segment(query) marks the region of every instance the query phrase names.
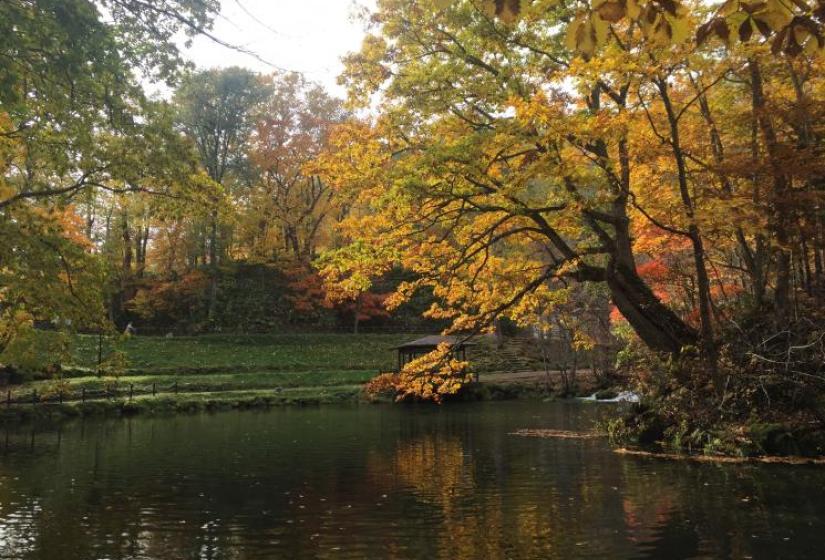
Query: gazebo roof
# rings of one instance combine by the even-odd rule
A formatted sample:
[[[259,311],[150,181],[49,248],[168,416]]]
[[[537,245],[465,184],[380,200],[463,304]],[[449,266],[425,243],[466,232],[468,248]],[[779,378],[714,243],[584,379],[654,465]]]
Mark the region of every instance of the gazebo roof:
[[[440,344],[445,343],[451,346],[457,345],[460,347],[474,345],[470,342],[465,342],[459,337],[454,336],[430,335],[419,339],[402,344],[397,347],[398,350],[411,350],[427,348],[435,348]]]

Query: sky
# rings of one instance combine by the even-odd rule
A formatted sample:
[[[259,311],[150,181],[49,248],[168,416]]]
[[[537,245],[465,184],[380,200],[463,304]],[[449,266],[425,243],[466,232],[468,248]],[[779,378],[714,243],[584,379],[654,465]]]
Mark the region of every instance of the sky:
[[[222,0],[221,14],[216,18],[213,34],[223,41],[254,52],[268,64],[252,56],[231,50],[202,36],[195,39],[191,48],[185,51],[185,56],[200,68],[242,66],[264,74],[277,69],[301,72],[309,79],[323,85],[333,94],[343,98],[345,91],[335,82],[343,67],[339,59],[351,51],[358,50],[364,35],[364,24],[354,17],[360,7],[371,8],[375,0]]]

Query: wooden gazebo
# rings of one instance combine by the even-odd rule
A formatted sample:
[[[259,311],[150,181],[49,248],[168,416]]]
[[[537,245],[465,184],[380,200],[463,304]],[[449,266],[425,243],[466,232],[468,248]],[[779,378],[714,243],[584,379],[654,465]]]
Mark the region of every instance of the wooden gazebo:
[[[466,350],[468,346],[472,346],[473,343],[464,341],[462,338],[453,336],[431,335],[419,339],[408,342],[396,347],[398,355],[398,368],[399,372],[404,366],[404,365],[417,358],[427,354],[435,350],[440,344],[445,343],[451,347],[451,350],[456,359],[466,360]]]

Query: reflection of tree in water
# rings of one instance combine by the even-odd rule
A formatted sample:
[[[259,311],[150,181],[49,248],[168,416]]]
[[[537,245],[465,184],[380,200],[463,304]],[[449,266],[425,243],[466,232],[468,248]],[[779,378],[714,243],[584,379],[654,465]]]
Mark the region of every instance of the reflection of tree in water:
[[[13,432],[0,461],[0,536],[0,557],[20,558],[19,550],[32,549],[24,558],[198,558],[202,559],[287,558],[526,558],[731,557],[816,557],[813,523],[825,517],[825,474],[821,469],[704,465],[633,459],[614,455],[603,442],[532,440],[506,435],[529,421],[520,409],[512,422],[457,407],[446,412],[417,414],[409,409],[359,409],[357,414],[324,410],[265,415],[240,415],[89,423],[58,433]],[[582,421],[559,414],[550,423],[567,429]],[[202,449],[223,451],[212,456]]]
[[[396,450],[393,462],[394,470],[405,484],[412,488],[419,498],[439,506],[448,514],[454,511],[457,500],[472,493],[474,486],[472,471],[466,468],[462,442],[456,437],[439,437],[429,435],[423,438],[401,443]]]
[[[501,547],[496,538],[501,529],[501,508],[492,503],[482,509],[484,515],[478,515],[476,488],[472,466],[471,456],[466,454],[461,439],[454,437],[429,434],[420,438],[401,442],[397,448],[392,463],[392,468],[404,486],[411,490],[419,501],[436,508],[441,526],[430,536],[435,542],[439,558],[479,558],[480,549],[485,549],[485,557],[500,557]]]
[[[822,489],[823,474],[815,469],[755,466],[697,464],[685,462],[622,460],[619,467],[622,474],[623,500],[628,537],[652,557],[672,557],[676,555],[741,558],[819,557],[820,552],[809,538],[805,538],[794,530],[810,524],[810,519],[822,519],[825,493]]]
[[[588,557],[761,557],[798,556],[810,553],[811,540],[789,538],[787,521],[799,516],[790,526],[804,526],[804,520],[821,518],[822,508],[809,495],[806,499],[803,488],[814,488],[823,475],[809,472],[810,479],[802,483],[792,476],[775,476],[770,469],[629,460],[596,449],[599,443],[565,442],[554,445],[537,445],[520,454],[504,448],[508,441],[491,441],[492,435],[481,446],[471,445],[461,437],[433,434],[421,434],[398,443],[391,465],[399,486],[410,493],[419,507],[426,508],[435,521],[421,537],[421,546],[432,558],[565,558]],[[508,456],[506,464],[498,465],[494,457]],[[387,535],[388,541],[405,536]]]
[[[0,558],[114,558],[170,558],[170,551],[197,551],[196,558],[206,560],[226,558],[227,538],[216,536],[209,511],[187,508],[177,511],[145,507],[141,497],[173,496],[182,491],[184,472],[176,482],[158,475],[155,451],[146,443],[156,432],[132,434],[131,421],[92,422],[87,433],[84,424],[71,431],[72,437],[63,441],[60,431],[7,431],[3,459],[14,462],[13,479],[0,481]],[[159,430],[157,436],[172,437],[167,430]],[[6,479],[6,473],[0,470],[0,479]]]
[[[418,506],[431,508],[432,518],[439,520],[425,536],[436,558],[562,558],[579,557],[583,551],[600,554],[631,552],[630,542],[623,540],[622,509],[620,494],[613,489],[614,480],[601,461],[588,463],[581,458],[588,442],[562,445],[545,454],[539,445],[520,456],[507,453],[508,440],[486,441],[483,451],[471,448],[459,437],[427,434],[398,444],[392,463],[399,482],[414,495]],[[509,462],[500,465],[497,457],[509,456]],[[580,464],[579,468],[569,469],[570,464]],[[529,465],[543,465],[540,469]]]

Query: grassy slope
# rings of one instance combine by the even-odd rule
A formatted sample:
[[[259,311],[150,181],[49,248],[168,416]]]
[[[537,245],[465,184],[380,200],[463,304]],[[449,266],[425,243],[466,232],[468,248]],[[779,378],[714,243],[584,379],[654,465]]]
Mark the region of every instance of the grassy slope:
[[[83,388],[89,397],[116,384],[120,396],[128,393],[132,385],[136,396],[151,392],[154,384],[159,397],[173,393],[173,386],[181,396],[202,393],[267,392],[271,393],[292,392],[302,389],[317,393],[339,390],[352,392],[379,372],[391,369],[395,363],[394,347],[417,335],[353,334],[311,334],[234,335],[214,335],[170,338],[134,336],[118,342],[115,348],[110,340],[103,340],[103,359],[116,349],[126,354],[127,370],[115,379],[95,375],[98,352],[98,337],[78,335],[72,357],[63,365],[72,374],[64,379],[63,397],[68,400],[79,399]],[[57,387],[53,379],[11,387],[12,397],[28,400],[33,393],[41,396],[56,395]],[[45,342],[54,334],[42,333]]]
[[[174,374],[139,375],[125,375],[117,378],[117,384],[121,391],[126,391],[131,384],[137,393],[149,392],[154,383],[158,392],[169,392],[176,382],[179,392],[203,392],[278,389],[305,387],[322,387],[363,384],[377,374],[375,370],[350,370],[344,371],[272,372],[221,373],[205,374],[190,374],[182,377]],[[94,376],[67,378],[68,390],[74,394],[84,389],[88,391],[99,391],[111,385],[111,379]],[[13,395],[30,394],[32,390],[37,390],[41,394],[48,391],[53,381],[37,381],[20,386],[13,390]]]
[[[163,373],[263,371],[303,372],[310,371],[379,371],[393,368],[395,363],[394,346],[411,339],[416,335],[352,334],[278,334],[274,335],[214,335],[170,338],[134,336],[117,345],[127,355],[129,372],[146,374]],[[80,336],[73,358],[67,366],[94,369],[97,358],[97,338],[93,336]],[[112,349],[107,342],[104,346],[104,356]]]
[[[116,379],[94,376],[98,352],[96,336],[79,336],[72,358],[63,364],[71,374],[63,379],[61,390],[65,404],[59,405],[53,401],[49,406],[22,404],[0,408],[0,420],[96,414],[154,413],[268,406],[283,404],[305,404],[348,401],[360,395],[360,386],[379,372],[393,369],[396,357],[393,347],[421,335],[331,334],[233,335],[167,338],[135,336],[119,343],[117,349],[126,354],[127,370]],[[11,388],[13,397],[25,403],[32,397],[56,400],[59,387],[55,380],[31,382]],[[112,391],[114,382],[117,388],[117,398],[106,398],[102,390]],[[104,359],[114,349],[105,341],[103,349]],[[86,402],[80,402],[82,389],[86,390]],[[130,387],[134,387],[134,399],[129,399]],[[153,383],[157,389],[157,395],[151,396]],[[481,357],[481,349],[477,347],[473,352]]]

